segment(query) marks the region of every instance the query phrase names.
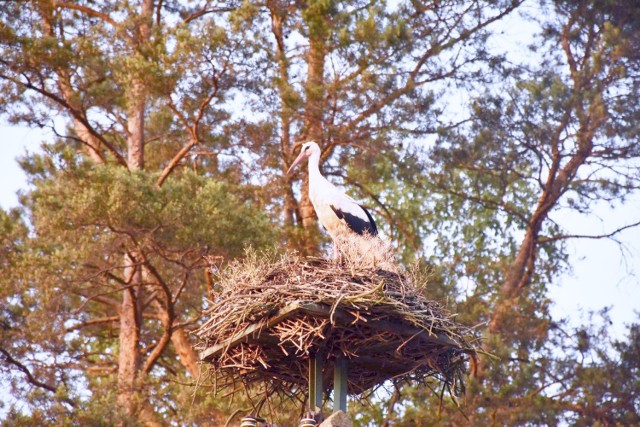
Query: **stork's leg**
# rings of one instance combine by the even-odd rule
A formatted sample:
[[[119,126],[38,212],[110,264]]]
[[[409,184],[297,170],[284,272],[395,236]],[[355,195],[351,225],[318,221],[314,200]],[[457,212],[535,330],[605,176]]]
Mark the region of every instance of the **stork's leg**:
[[[332,258],[337,264],[341,264],[344,262],[343,259],[343,254],[340,248],[340,246],[336,240],[334,240],[333,245],[333,254]]]

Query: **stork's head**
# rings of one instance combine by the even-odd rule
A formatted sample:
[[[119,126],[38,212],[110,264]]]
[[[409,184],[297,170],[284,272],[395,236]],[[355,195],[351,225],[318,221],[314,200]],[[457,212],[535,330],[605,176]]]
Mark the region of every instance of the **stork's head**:
[[[321,151],[317,143],[313,141],[305,142],[301,147],[301,151],[297,158],[294,161],[288,170],[287,175],[300,163],[304,160],[310,157],[315,155],[319,159]]]

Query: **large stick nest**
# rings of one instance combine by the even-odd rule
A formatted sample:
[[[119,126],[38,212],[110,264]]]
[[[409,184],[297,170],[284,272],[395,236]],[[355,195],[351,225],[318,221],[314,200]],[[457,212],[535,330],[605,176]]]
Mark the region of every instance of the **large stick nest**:
[[[334,360],[341,356],[348,360],[348,386],[350,394],[359,394],[388,380],[398,383],[406,381],[421,383],[433,378],[451,392],[457,393],[462,389],[466,355],[474,355],[473,339],[470,329],[455,322],[454,316],[437,303],[423,296],[427,291],[425,275],[398,271],[397,265],[388,259],[365,262],[359,259],[326,260],[317,258],[304,258],[291,254],[280,256],[259,256],[251,252],[244,260],[233,263],[220,272],[212,268],[217,278],[211,297],[211,306],[205,313],[208,319],[196,332],[201,359],[210,364],[218,389],[231,387],[230,393],[242,390],[247,391],[254,385],[267,394],[276,393],[303,399],[307,391],[309,358],[316,354],[326,361],[323,373],[325,391],[332,389]]]

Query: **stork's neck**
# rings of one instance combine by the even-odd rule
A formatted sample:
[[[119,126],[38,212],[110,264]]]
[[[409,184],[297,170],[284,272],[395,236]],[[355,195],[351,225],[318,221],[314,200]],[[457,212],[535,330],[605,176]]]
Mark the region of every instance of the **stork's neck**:
[[[309,158],[308,163],[309,177],[310,181],[316,181],[319,179],[323,179],[319,169],[319,162],[320,158],[319,154],[313,153]]]

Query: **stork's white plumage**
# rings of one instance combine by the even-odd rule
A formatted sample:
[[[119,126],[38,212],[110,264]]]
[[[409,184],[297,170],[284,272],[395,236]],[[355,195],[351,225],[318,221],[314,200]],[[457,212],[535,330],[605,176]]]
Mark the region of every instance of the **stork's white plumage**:
[[[349,233],[355,233],[359,235],[369,234],[374,237],[378,233],[376,225],[371,215],[367,210],[341,191],[321,175],[319,168],[319,164],[321,152],[320,148],[316,142],[311,141],[303,144],[299,155],[288,170],[287,174],[301,162],[308,157],[309,183],[309,197],[314,207],[320,223],[325,227],[335,242],[341,237]]]

